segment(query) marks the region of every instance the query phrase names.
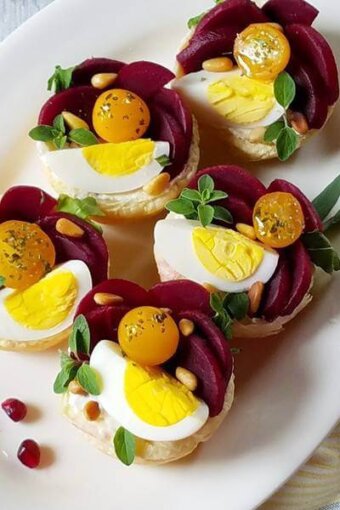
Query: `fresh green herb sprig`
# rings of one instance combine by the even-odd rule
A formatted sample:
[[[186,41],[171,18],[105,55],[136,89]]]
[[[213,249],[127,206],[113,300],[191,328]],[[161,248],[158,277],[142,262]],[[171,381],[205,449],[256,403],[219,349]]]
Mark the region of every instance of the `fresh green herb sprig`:
[[[103,231],[101,226],[97,223],[89,219],[94,216],[105,216],[105,214],[100,208],[97,203],[96,199],[93,197],[87,197],[83,199],[74,198],[69,196],[65,194],[61,194],[58,199],[57,207],[57,211],[62,212],[68,213],[76,216],[81,219],[85,220],[95,228],[101,233]]]
[[[0,287],[6,286],[5,285],[6,282],[5,277],[1,276],[0,276]]]
[[[82,358],[89,357],[90,351],[90,331],[86,319],[83,315],[79,315],[75,320],[69,340],[69,345],[70,351],[75,354],[75,359],[62,351],[60,358],[61,369],[56,378],[54,385],[54,392],[58,394],[65,393],[69,384],[72,380],[76,379],[86,392],[92,395],[99,395],[101,391],[99,377],[96,371],[85,361],[81,361]]]
[[[204,175],[199,178],[197,190],[185,188],[181,193],[180,197],[167,203],[166,208],[170,211],[184,216],[188,219],[199,220],[204,228],[205,227],[212,223],[214,219],[222,221],[229,224],[233,222],[233,218],[230,212],[225,208],[220,206],[212,205],[211,204],[217,201],[227,198],[227,193],[215,190],[214,180],[208,175]]]
[[[134,435],[127,430],[123,427],[119,427],[116,432],[113,441],[114,446],[117,457],[124,465],[130,466],[133,462],[135,458],[136,452],[136,441]]]
[[[287,111],[289,107],[294,100],[296,95],[296,86],[292,77],[285,71],[278,75],[274,83],[274,94],[277,101],[285,110],[285,111],[281,119],[270,125],[266,130],[264,137],[264,142],[275,142],[279,159],[283,161],[287,160],[295,151],[298,145],[298,135],[294,129],[289,124],[287,115]]]
[[[210,307],[215,313],[213,319],[215,323],[221,330],[228,339],[232,339],[232,325],[235,320],[239,321],[243,319],[247,316],[249,308],[249,299],[247,293],[236,293],[229,294],[227,293],[217,292],[210,295]]]
[[[57,149],[63,149],[67,142],[72,142],[82,146],[90,146],[98,143],[96,136],[90,131],[84,128],[80,128],[71,130],[67,133],[65,123],[62,115],[60,114],[55,117],[53,122],[53,126],[41,125],[35,127],[29,131],[29,135],[34,141],[52,142]]]
[[[47,88],[49,91],[53,91],[56,93],[69,88],[72,82],[72,75],[75,67],[72,67],[64,69],[58,64],[55,68],[54,72],[50,78],[48,79]]]
[[[165,155],[161,155],[161,156],[155,158],[155,159],[163,168],[171,165],[172,163],[169,157]]]

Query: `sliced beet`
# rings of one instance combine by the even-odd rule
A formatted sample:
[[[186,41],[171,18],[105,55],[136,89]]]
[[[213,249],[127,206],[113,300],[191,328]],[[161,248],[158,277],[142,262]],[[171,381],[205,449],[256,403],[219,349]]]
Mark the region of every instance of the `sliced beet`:
[[[224,401],[226,388],[229,381],[223,374],[219,364],[212,351],[207,344],[206,340],[194,334],[182,339],[176,360],[177,365],[186,368],[196,375],[198,381],[198,385],[195,394],[201,398],[209,406],[209,413],[211,417],[218,415],[222,410]]]
[[[175,280],[156,284],[149,290],[150,297],[155,306],[169,308],[176,313],[180,313],[184,310],[196,310],[210,316],[212,315],[212,311],[210,307],[210,294],[205,288],[198,284],[187,280]]]
[[[298,241],[287,251],[292,275],[293,283],[288,302],[281,312],[280,315],[284,316],[289,315],[294,311],[301,302],[308,291],[312,282],[313,268],[312,262],[306,249],[301,241]]]
[[[211,176],[215,183],[215,189],[220,190],[245,200],[247,204],[253,206],[260,197],[267,192],[265,186],[254,176],[242,168],[234,165],[221,165],[204,169],[197,173],[193,179],[189,182],[188,187],[193,188],[197,188],[199,178],[203,175],[207,174]]]
[[[192,115],[188,108],[184,104],[182,99],[176,91],[168,89],[161,89],[152,99],[152,104],[156,107],[161,111],[165,112],[170,115],[175,119],[176,119],[183,131],[183,133],[191,138],[192,134]]]
[[[220,329],[215,324],[209,316],[195,310],[181,312],[178,316],[179,319],[184,318],[191,320],[195,325],[195,333],[202,337],[206,338],[208,344],[218,360],[225,376],[226,380],[229,380],[233,370],[233,360],[228,341],[227,340]]]
[[[228,198],[217,203],[222,206],[227,208],[233,216],[234,224],[239,223],[243,223],[252,225],[253,207],[248,205],[245,201],[239,198],[234,195],[229,195]],[[227,226],[224,222],[222,226]]]
[[[97,306],[97,309],[92,310],[86,314],[86,318],[89,325],[91,336],[91,340],[90,353],[99,341],[104,340],[110,340],[117,341],[117,329],[120,321],[130,308],[126,306]]]
[[[163,66],[152,62],[144,61],[138,61],[124,66],[120,71],[114,87],[126,89],[133,92],[146,100],[150,98],[165,85],[172,80],[175,76],[172,72]]]
[[[282,315],[282,311],[288,303],[292,284],[292,276],[287,259],[283,253],[281,253],[278,265],[275,273],[271,280],[265,285],[265,291],[259,314],[264,317],[267,321],[271,321]]]
[[[147,291],[136,283],[121,279],[108,279],[95,286],[83,299],[80,303],[76,312],[76,315],[83,314],[87,316],[91,311],[99,309],[94,300],[94,295],[99,292],[102,292],[117,295],[123,298],[123,302],[121,306],[126,306],[130,308],[151,304]]]
[[[307,25],[312,25],[319,12],[316,8],[304,0],[268,0],[262,8],[262,11],[272,20],[284,26],[290,24],[297,23]]]
[[[19,220],[23,221],[34,222],[50,213],[56,206],[57,201],[44,191],[37,187],[20,185],[9,188],[2,197],[0,203],[0,222],[8,220]]]
[[[104,73],[118,73],[125,65],[124,63],[119,61],[108,58],[89,58],[77,66],[75,68],[72,74],[72,86],[87,85],[91,85],[91,79],[95,74]]]
[[[282,179],[276,179],[269,186],[267,191],[268,193],[281,191],[282,192],[291,193],[299,202],[302,208],[304,214],[305,222],[305,232],[311,232],[316,230],[323,231],[323,225],[321,220],[316,210],[310,200],[304,195],[300,189],[293,184],[289,182]]]
[[[93,227],[88,223],[72,215],[63,213],[56,213],[51,215],[43,217],[37,223],[51,239],[56,249],[56,263],[62,263],[74,259],[83,261],[88,267],[92,276],[93,286],[107,278],[108,266],[108,252],[106,244],[102,235]],[[60,233],[56,229],[56,224],[59,218],[66,218],[81,227],[84,231],[84,235],[80,238],[69,237]]]
[[[315,70],[322,81],[324,88],[324,94],[328,101],[329,106],[334,104],[338,98],[339,94],[339,87],[337,65],[331,48],[328,43],[320,33],[313,28],[309,26],[301,24],[293,24],[286,27],[285,33],[291,45],[292,53],[299,60],[304,63],[309,67]]]
[[[54,118],[62,112],[65,111],[71,112],[84,120],[92,127],[92,112],[96,99],[98,98],[102,91],[90,86],[81,86],[77,87],[73,87],[58,93],[49,98],[43,106],[40,112],[38,122],[39,125],[52,125]]]

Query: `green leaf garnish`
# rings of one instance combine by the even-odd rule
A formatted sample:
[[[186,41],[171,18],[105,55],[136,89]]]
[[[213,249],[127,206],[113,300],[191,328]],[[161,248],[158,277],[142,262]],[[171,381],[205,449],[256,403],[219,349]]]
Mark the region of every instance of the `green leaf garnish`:
[[[222,191],[212,191],[207,199],[208,204],[209,203],[217,201],[224,199],[228,197],[227,193],[226,193]]]
[[[244,293],[227,294],[224,299],[223,304],[230,314],[235,320],[242,320],[247,316],[249,308],[249,299],[248,294],[243,292]]]
[[[285,125],[284,121],[280,120],[279,120],[269,126],[266,130],[264,136],[264,141],[267,142],[271,142],[276,141],[280,133],[285,126]]]
[[[247,293],[238,293],[232,294],[217,292],[210,295],[210,306],[215,313],[215,315],[213,319],[216,324],[228,339],[232,339],[232,325],[234,320],[242,320],[247,316],[249,307],[249,299]]]
[[[203,227],[205,227],[209,225],[213,221],[214,217],[214,209],[212,206],[208,205],[199,204],[197,209],[199,221],[200,221]]]
[[[53,127],[62,133],[65,133],[66,131],[64,119],[62,115],[60,114],[54,118],[53,125]]]
[[[172,163],[168,156],[164,155],[162,155],[154,159],[163,167],[170,166]]]
[[[69,140],[81,146],[89,146],[93,145],[98,144],[98,141],[96,137],[90,130],[82,128],[77,128],[79,129],[74,129],[69,132],[68,137]]]
[[[201,201],[201,195],[198,190],[190,189],[187,188],[183,190],[181,194],[181,198],[184,198],[189,200],[193,202],[197,202],[200,203]]]
[[[193,214],[195,212],[195,208],[192,202],[189,200],[185,198],[177,198],[179,199],[171,200],[166,206],[168,210],[177,214],[180,214],[185,216]]]
[[[201,194],[205,192],[208,192],[210,198],[210,193],[212,193],[214,189],[214,182],[211,176],[207,174],[200,176],[198,183],[198,190]]]
[[[53,142],[56,148],[59,149],[63,149],[65,146],[67,142],[67,136],[65,135],[59,135],[53,139]]]
[[[54,140],[54,139],[58,134],[55,129],[51,126],[43,125],[39,125],[41,126],[37,126],[29,131],[29,135],[33,140],[38,141],[48,142]]]
[[[288,127],[284,127],[279,134],[276,143],[277,150],[278,156],[281,161],[286,161],[295,151],[297,147],[298,141],[298,136],[296,132],[292,128]]]
[[[296,93],[296,86],[294,81],[292,77],[285,71],[284,71],[278,75],[274,83],[274,94],[277,101],[281,106],[287,110],[293,101],[295,97]]]
[[[339,224],[340,222],[340,212],[339,210],[336,214],[325,221],[324,221],[323,225],[324,227],[324,231],[326,231],[333,226]]]
[[[220,206],[214,206],[216,205],[213,206],[214,212],[214,218],[217,220],[222,221],[229,224],[233,223],[233,218],[230,212],[225,208]]]
[[[83,199],[73,198],[65,194],[61,194],[59,197],[57,207],[57,211],[72,214],[82,219],[87,220],[87,218],[94,216],[103,216],[105,215],[98,205],[96,199],[93,197],[87,197]]]
[[[188,28],[191,29],[196,27],[203,18],[205,16],[206,12],[206,11],[202,13],[189,19],[187,23]]]
[[[82,387],[90,394],[95,396],[100,394],[101,392],[100,386],[99,377],[96,371],[86,363],[83,363],[81,367],[78,370],[76,376],[77,380]]]
[[[312,202],[321,219],[324,220],[330,212],[337,202],[340,196],[340,175],[338,175]]]
[[[119,460],[123,463],[128,466],[132,464],[134,460],[136,453],[136,441],[134,435],[127,430],[123,427],[119,427],[115,434],[113,441],[115,452]]]
[[[70,358],[68,362],[64,361],[61,371],[58,374],[55,380],[53,388],[55,394],[61,394],[66,392],[69,384],[76,376],[79,368],[79,364],[71,359]]]
[[[0,277],[0,287],[6,286],[5,285],[5,277],[1,276]]]
[[[71,67],[66,69],[62,69],[60,65],[57,65],[52,76],[48,79],[47,89],[56,93],[69,88],[71,84],[72,80],[72,74],[75,67]]]
[[[340,260],[339,256],[335,250],[330,243],[326,236],[322,232],[314,231],[316,232],[307,233],[302,236],[302,241],[304,245],[307,249],[311,259],[314,264],[322,269],[326,272],[330,274],[334,272],[340,270]]]
[[[72,331],[69,340],[69,344],[70,350],[76,354],[80,353],[85,355],[89,355],[90,349],[90,331],[89,326],[86,319],[84,315],[78,315],[73,324]]]

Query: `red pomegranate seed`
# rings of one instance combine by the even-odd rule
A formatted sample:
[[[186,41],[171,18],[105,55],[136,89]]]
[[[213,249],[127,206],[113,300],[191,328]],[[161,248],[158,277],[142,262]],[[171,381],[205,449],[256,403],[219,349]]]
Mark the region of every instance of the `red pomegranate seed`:
[[[25,439],[20,445],[17,454],[17,456],[21,463],[31,469],[35,468],[39,465],[40,461],[40,449],[38,444],[34,440],[30,439]]]
[[[5,400],[1,405],[2,408],[8,416],[11,419],[16,422],[18,422],[24,419],[27,413],[27,408],[25,404],[21,401],[17,399],[13,398],[8,398],[10,399]]]

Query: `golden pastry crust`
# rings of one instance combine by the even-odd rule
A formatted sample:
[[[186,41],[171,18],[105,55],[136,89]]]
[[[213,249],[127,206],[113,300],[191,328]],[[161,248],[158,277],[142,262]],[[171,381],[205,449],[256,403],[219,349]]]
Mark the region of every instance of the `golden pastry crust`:
[[[21,341],[5,339],[0,339],[0,350],[12,351],[21,352],[37,352],[46,350],[53,347],[66,341],[69,336],[71,331],[71,326],[65,330],[55,335],[40,340],[30,341]]]
[[[141,189],[136,190],[129,192],[114,194],[85,193],[80,190],[70,187],[65,183],[59,180],[51,170],[45,166],[47,177],[51,185],[58,194],[64,193],[76,198],[83,198],[86,196],[91,196],[95,198],[99,206],[106,215],[106,222],[122,218],[133,219],[154,215],[162,211],[168,201],[177,197],[194,175],[196,173],[200,155],[199,150],[199,134],[197,122],[193,117],[193,133],[188,160],[181,173],[174,178],[164,192],[157,196],[151,196]],[[98,221],[103,221],[99,217]]]
[[[137,439],[137,454],[135,462],[139,464],[164,464],[178,460],[188,455],[194,451],[200,443],[208,441],[221,424],[228,413],[232,405],[234,397],[234,376],[232,376],[227,389],[223,409],[219,415],[209,419],[201,429],[190,437],[177,441],[148,441]],[[105,430],[104,423],[108,418],[104,411],[98,421],[88,421],[84,416],[81,408],[70,404],[70,393],[65,393],[62,403],[62,413],[71,423],[82,431],[87,439],[95,446],[104,453],[116,458],[112,441],[115,431],[120,425],[111,421]],[[80,400],[85,398],[72,395]]]

